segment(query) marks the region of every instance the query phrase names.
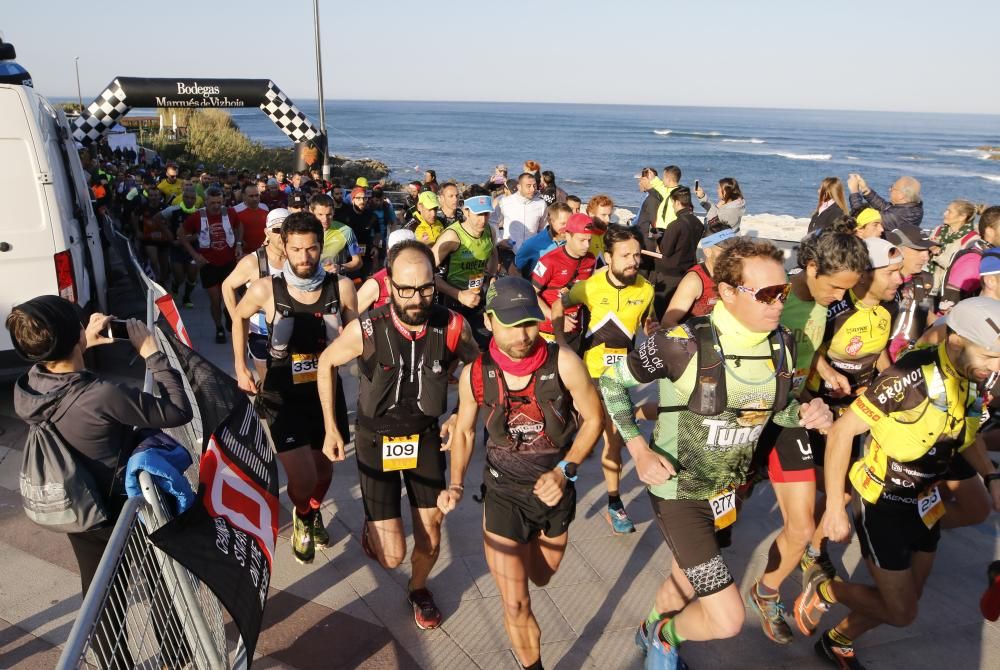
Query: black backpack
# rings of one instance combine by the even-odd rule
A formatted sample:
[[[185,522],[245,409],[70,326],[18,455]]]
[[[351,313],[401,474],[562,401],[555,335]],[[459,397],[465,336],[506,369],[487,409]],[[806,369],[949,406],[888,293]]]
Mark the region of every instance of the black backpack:
[[[90,384],[81,382],[77,387],[69,391],[52,414],[41,422],[30,425],[23,453],[19,482],[23,508],[28,518],[37,524],[53,531],[75,533],[91,530],[109,521],[106,498],[98,489],[93,475],[77,460],[71,447],[66,444],[54,424],[69,408]]]

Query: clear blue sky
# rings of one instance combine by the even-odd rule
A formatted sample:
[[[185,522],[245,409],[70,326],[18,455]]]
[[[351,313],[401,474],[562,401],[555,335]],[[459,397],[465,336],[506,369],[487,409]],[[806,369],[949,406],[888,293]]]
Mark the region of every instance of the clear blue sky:
[[[339,99],[452,100],[607,103],[1000,113],[1000,84],[995,29],[1000,22],[1000,3],[983,0],[914,1],[880,0],[817,3],[809,0],[698,0],[637,3],[619,0],[552,0],[483,2],[451,0],[351,2],[320,0],[326,98]],[[52,97],[76,96],[73,56],[79,56],[84,102],[90,102],[115,75],[272,78],[292,98],[316,98],[311,0],[159,0],[97,5],[81,1],[36,0],[7,6],[1,28],[42,93]]]

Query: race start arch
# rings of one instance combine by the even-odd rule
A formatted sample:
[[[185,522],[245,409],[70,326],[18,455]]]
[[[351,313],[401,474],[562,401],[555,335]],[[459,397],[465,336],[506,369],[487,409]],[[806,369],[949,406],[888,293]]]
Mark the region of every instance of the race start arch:
[[[277,127],[295,143],[298,168],[321,168],[327,157],[327,140],[319,130],[270,79],[203,79],[116,77],[106,88],[75,120],[74,138],[85,146],[97,140],[114,126],[116,122],[133,108],[151,107],[180,108],[238,108],[259,107]]]

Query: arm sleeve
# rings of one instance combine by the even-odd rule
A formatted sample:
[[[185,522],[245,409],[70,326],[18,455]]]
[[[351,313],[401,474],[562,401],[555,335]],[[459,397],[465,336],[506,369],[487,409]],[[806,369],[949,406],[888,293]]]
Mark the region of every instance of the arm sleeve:
[[[183,425],[192,419],[193,413],[179,372],[170,367],[168,360],[164,354],[157,352],[146,359],[147,366],[152,373],[153,381],[159,392],[159,397],[138,390],[109,383],[103,383],[101,389],[103,396],[100,400],[100,405],[106,416],[120,423],[137,427],[166,428]]]
[[[583,281],[579,281],[574,284],[568,293],[563,294],[562,302],[564,306],[569,306],[586,303],[588,279]]]
[[[800,427],[800,421],[799,413],[800,409],[800,402],[794,398],[790,398],[788,404],[784,409],[777,413],[772,417],[772,421],[776,424],[782,427],[791,428]]]

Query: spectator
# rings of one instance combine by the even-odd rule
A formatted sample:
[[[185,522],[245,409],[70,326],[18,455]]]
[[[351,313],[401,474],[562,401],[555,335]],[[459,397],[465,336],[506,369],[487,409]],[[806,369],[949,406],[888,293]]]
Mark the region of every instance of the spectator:
[[[488,194],[495,198],[501,193],[504,185],[508,178],[508,172],[507,168],[503,163],[496,166],[492,176],[487,179],[483,186],[486,190]]]
[[[423,184],[422,186],[424,191],[430,191],[436,194],[438,193],[439,187],[437,180],[436,172],[433,170],[426,170],[424,173]]]
[[[574,195],[567,195],[566,203],[570,208],[573,214],[580,213],[582,206],[582,201],[578,196]]]
[[[59,296],[44,295],[15,306],[5,323],[17,353],[34,365],[18,379],[14,391],[14,407],[18,416],[30,425],[50,420],[66,444],[73,448],[75,462],[92,476],[98,491],[109,492],[105,501],[109,522],[89,531],[66,534],[79,568],[82,592],[86,596],[125,500],[123,474],[129,457],[136,446],[133,437],[135,428],[163,428],[181,426],[192,419],[192,409],[188,401],[181,376],[157,350],[152,336],[142,323],[133,319],[126,322],[130,341],[152,374],[157,395],[113,383],[86,369],[84,351],[113,341],[105,336],[111,317],[94,313],[84,329],[78,307]],[[108,667],[135,667],[129,651],[105,638],[103,631],[124,621],[123,610],[110,603],[99,622],[93,643],[96,653]]]
[[[850,205],[852,213],[859,211],[867,205],[882,213],[882,223],[886,232],[892,231],[904,222],[920,227],[923,216],[923,205],[920,195],[921,186],[919,181],[909,176],[900,177],[890,188],[888,202],[870,189],[861,174],[851,174],[848,180],[848,188],[850,192]]]
[[[567,196],[566,192],[556,184],[555,176],[553,172],[548,170],[541,173],[541,197],[549,206],[557,202],[564,203]]]
[[[818,191],[818,202],[816,210],[812,214],[807,231],[809,233],[828,227],[834,220],[848,213],[848,207],[842,182],[838,177],[827,177],[822,181]]]
[[[982,239],[974,223],[976,215],[983,210],[983,205],[978,206],[966,200],[959,199],[950,203],[943,213],[943,223],[936,227],[929,237],[934,244],[930,265],[934,278],[933,294],[937,296],[942,295],[945,277],[955,258],[962,251],[976,246]]]
[[[737,180],[731,177],[726,177],[719,180],[717,188],[718,203],[710,204],[706,194],[696,182],[695,194],[700,203],[707,213],[705,219],[706,225],[717,221],[727,225],[738,233],[741,220],[746,212],[746,203]]]
[[[639,192],[645,193],[645,197],[640,207],[638,216],[635,224],[640,231],[643,238],[645,250],[657,252],[658,242],[661,232],[656,227],[657,213],[662,202],[662,197],[658,191],[652,189],[651,180],[658,175],[653,167],[644,167],[640,173],[638,181]],[[644,254],[641,259],[640,273],[648,280],[653,268],[653,258]]]
[[[694,215],[691,200],[691,192],[687,187],[679,186],[671,190],[670,201],[676,219],[664,232],[659,241],[658,250],[662,257],[654,261],[653,283],[655,292],[654,303],[655,314],[662,315],[685,273],[696,263],[696,250],[704,229],[702,222]]]
[[[516,247],[539,231],[544,223],[546,208],[545,202],[537,195],[537,181],[535,175],[524,171],[517,180],[517,192],[503,197],[495,209],[491,222],[497,232],[495,238],[499,241],[498,250],[501,255],[501,266],[507,268],[513,260]]]

